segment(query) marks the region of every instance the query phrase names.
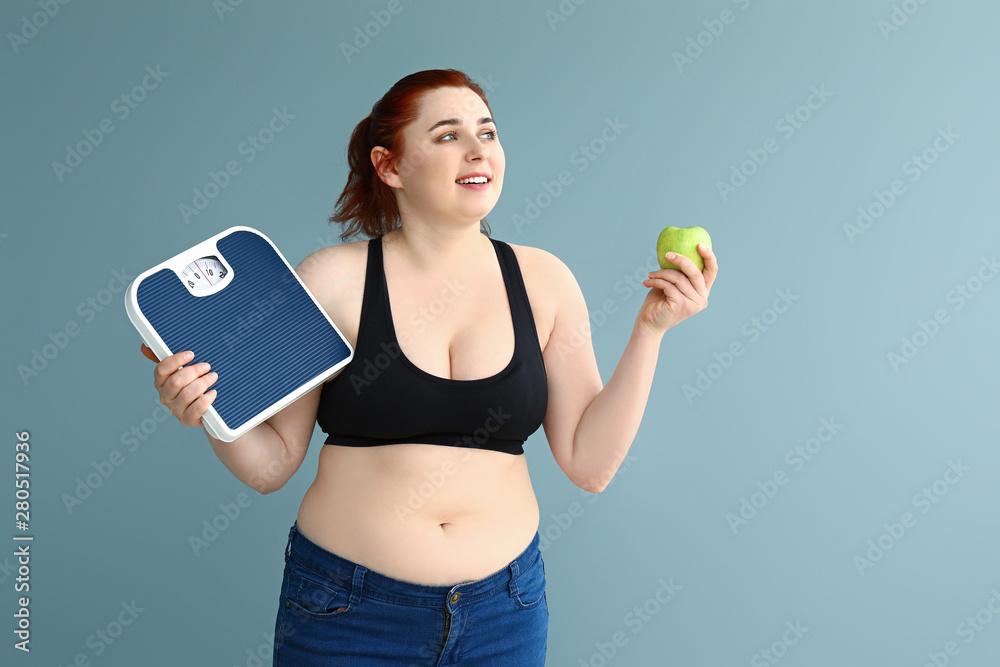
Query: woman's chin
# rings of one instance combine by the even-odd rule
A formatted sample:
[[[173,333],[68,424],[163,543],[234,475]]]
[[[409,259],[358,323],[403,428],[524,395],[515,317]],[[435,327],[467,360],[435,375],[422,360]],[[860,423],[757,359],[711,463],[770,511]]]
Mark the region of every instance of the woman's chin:
[[[461,218],[469,220],[471,223],[478,224],[481,220],[489,215],[494,210],[494,205],[489,207],[480,207],[462,212]]]

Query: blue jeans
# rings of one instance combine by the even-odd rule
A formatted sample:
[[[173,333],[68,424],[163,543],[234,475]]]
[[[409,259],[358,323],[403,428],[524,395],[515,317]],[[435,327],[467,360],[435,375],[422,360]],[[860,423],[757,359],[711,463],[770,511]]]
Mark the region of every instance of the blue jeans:
[[[537,531],[529,546],[505,567],[482,579],[451,585],[426,585],[394,579],[326,550],[303,536],[293,523],[285,553],[285,567],[275,628],[274,667],[336,666],[341,667],[521,667],[544,666],[547,640],[548,618],[544,568]]]

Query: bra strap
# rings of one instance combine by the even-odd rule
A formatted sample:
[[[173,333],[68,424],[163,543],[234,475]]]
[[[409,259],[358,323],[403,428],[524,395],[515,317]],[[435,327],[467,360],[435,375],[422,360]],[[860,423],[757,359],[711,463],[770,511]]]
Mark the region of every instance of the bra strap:
[[[507,243],[494,239],[490,240],[500,249],[501,264],[511,309],[515,334],[521,344],[532,344],[529,334],[533,331],[533,321],[529,309],[526,291],[516,258],[512,249]],[[524,347],[518,347],[519,350],[525,350],[530,348]]]

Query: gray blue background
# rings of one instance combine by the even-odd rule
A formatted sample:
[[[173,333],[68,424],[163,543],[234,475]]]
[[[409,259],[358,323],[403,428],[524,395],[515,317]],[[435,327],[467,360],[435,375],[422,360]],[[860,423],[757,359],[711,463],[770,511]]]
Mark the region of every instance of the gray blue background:
[[[656,236],[664,226],[703,226],[710,231],[721,268],[707,309],[664,335],[650,398],[628,462],[600,495],[581,493],[556,466],[540,428],[526,444],[546,544],[551,666],[763,665],[763,650],[781,653],[780,665],[923,665],[953,642],[949,665],[992,667],[1000,652],[1000,563],[996,355],[1000,285],[990,264],[1000,248],[997,196],[1000,5],[985,0],[798,2],[402,2],[386,26],[373,23],[389,2],[242,2],[222,12],[213,2],[70,2],[48,19],[39,3],[18,0],[0,8],[4,102],[0,265],[3,305],[3,469],[0,486],[9,546],[0,550],[4,664],[68,665],[81,653],[95,665],[267,665],[287,533],[315,470],[323,436],[317,427],[307,461],[280,493],[258,496],[223,468],[200,430],[154,419],[160,403],[113,272],[131,277],[233,224],[250,225],[269,236],[293,265],[340,233],[326,222],[347,177],[344,150],[353,127],[396,80],[421,68],[461,68],[486,86],[507,158],[504,192],[489,219],[495,239],[547,249],[571,267],[594,315],[593,344],[605,384],[614,372],[642,300]],[[14,432],[31,433],[31,655],[13,650]],[[243,169],[200,214],[185,222],[178,208],[232,159]],[[243,492],[250,502],[215,542],[195,555],[187,540]],[[61,180],[52,167],[107,117],[115,128]],[[124,460],[83,503],[68,509],[64,499],[116,449]],[[906,190],[853,242],[844,231],[898,179]],[[266,126],[275,108],[295,116],[251,162],[240,143]],[[23,379],[18,369],[69,325],[77,332],[39,374]],[[779,149],[724,198],[718,187],[770,138]],[[111,104],[142,82],[149,66],[167,74],[125,118]],[[801,469],[785,456],[815,437],[824,418],[843,425]],[[574,179],[529,225],[517,220],[563,169]],[[132,602],[143,610],[111,645],[87,641]],[[739,513],[743,499],[763,505],[735,532],[726,515]],[[914,181],[905,163],[924,152],[935,161]],[[905,338],[922,344],[904,365],[892,366]],[[626,127],[605,147],[597,141],[609,118]],[[891,547],[867,568],[857,564],[880,539]],[[711,365],[736,341],[745,351],[727,367]],[[784,313],[769,313],[779,290],[797,297]],[[752,495],[776,475],[787,482],[767,498]],[[701,371],[715,377],[703,394],[687,397]],[[354,54],[342,48],[366,29],[375,35]],[[914,519],[898,539],[886,532],[907,511]],[[797,110],[803,120],[791,136],[777,123]],[[680,587],[665,605],[655,601],[662,581]],[[592,144],[604,151],[582,165],[577,150]],[[648,615],[640,626],[629,613],[645,604]],[[697,57],[679,66],[674,54],[690,49]],[[940,309],[948,319],[936,329],[926,324]],[[751,338],[752,317],[771,323]],[[814,87],[829,94],[806,108]],[[973,296],[958,308],[958,285]],[[937,501],[914,502],[926,487]],[[785,624],[808,629],[798,639]],[[15,46],[10,33],[32,35]],[[122,440],[135,427],[144,439]],[[608,299],[616,312],[598,316]]]

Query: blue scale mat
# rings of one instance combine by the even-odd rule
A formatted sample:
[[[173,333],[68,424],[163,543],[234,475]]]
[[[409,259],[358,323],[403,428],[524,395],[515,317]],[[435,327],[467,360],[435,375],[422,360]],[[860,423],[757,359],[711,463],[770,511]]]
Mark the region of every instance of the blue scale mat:
[[[257,230],[237,225],[138,275],[126,290],[126,308],[131,322],[159,359],[189,349],[196,355],[188,365],[207,361],[219,378],[210,388],[217,389],[217,397],[201,419],[208,434],[229,443],[329,378],[352,360],[355,351],[271,241]],[[217,263],[214,272],[203,260],[182,279],[180,274],[193,261],[215,256],[225,267],[225,278],[212,287],[204,287],[207,275],[220,276]]]

